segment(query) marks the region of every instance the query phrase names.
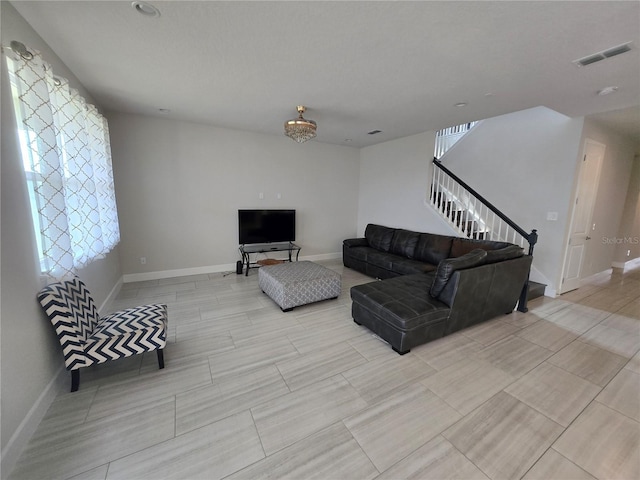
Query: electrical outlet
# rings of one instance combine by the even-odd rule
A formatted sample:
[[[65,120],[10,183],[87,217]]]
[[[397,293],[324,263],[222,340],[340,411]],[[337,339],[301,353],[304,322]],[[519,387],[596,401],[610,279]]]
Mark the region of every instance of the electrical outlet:
[[[258,197],[259,195],[259,199],[264,199],[264,194],[263,192],[259,192]]]
[[[145,265],[146,263],[146,257],[140,257],[140,264]]]
[[[558,219],[558,212],[547,212],[547,220],[550,221],[557,221]]]

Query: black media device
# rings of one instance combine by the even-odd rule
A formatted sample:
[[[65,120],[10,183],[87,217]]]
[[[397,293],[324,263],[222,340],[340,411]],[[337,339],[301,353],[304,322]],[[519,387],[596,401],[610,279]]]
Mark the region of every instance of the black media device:
[[[242,261],[238,260],[236,264],[236,274],[242,274],[243,270],[243,265]]]
[[[262,209],[264,210],[238,210],[239,239],[239,243],[244,245],[249,244],[270,243],[295,241],[296,210]]]

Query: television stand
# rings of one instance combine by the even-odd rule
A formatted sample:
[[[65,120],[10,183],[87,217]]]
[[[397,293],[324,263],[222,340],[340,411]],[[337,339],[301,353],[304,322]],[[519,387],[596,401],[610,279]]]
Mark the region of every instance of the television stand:
[[[246,270],[245,276],[248,276],[249,270],[251,268],[257,268],[257,262],[252,263],[250,260],[250,254],[285,251],[288,252],[288,261],[292,262],[292,253],[295,252],[295,259],[297,262],[301,248],[301,247],[291,242],[282,242],[278,243],[256,244],[243,244],[238,247],[242,257],[242,264],[245,266]]]

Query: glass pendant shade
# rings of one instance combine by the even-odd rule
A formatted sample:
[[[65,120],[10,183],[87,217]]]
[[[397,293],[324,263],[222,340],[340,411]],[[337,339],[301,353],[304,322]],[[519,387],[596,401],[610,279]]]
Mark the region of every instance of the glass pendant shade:
[[[316,137],[316,132],[317,126],[315,121],[304,119],[303,116],[304,111],[306,110],[304,106],[298,106],[297,110],[299,114],[298,118],[288,120],[284,125],[285,135],[299,143],[304,143],[312,138]]]

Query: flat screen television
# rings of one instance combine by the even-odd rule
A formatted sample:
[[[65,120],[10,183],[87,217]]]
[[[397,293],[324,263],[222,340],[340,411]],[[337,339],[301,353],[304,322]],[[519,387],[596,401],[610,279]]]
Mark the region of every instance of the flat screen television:
[[[238,210],[239,238],[239,244],[273,243],[278,242],[295,241],[295,210],[284,210],[264,209],[262,210]]]

